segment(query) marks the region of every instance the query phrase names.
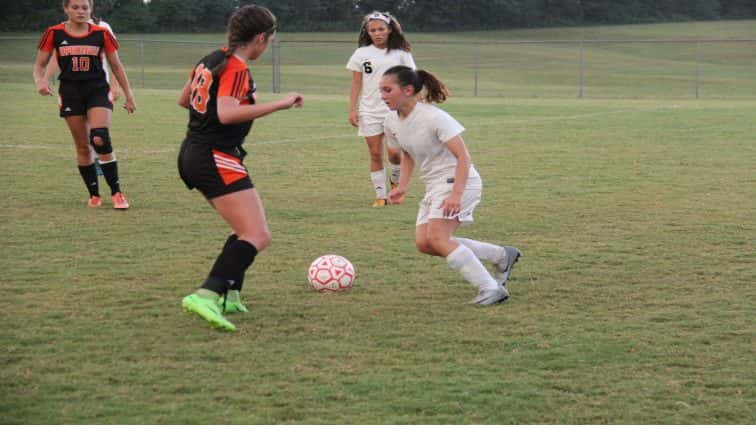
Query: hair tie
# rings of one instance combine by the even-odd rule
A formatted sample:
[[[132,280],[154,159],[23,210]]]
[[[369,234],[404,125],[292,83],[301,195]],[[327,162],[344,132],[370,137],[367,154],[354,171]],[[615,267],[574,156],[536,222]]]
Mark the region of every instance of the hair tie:
[[[390,25],[391,21],[391,17],[387,15],[380,12],[375,11],[368,15],[366,18],[367,21],[374,20],[380,20],[384,22],[388,25]]]

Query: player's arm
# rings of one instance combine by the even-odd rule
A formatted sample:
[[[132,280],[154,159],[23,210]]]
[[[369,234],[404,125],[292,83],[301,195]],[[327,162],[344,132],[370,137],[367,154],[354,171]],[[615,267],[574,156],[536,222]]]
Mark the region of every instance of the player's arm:
[[[59,67],[57,61],[58,60],[50,60],[45,70],[44,76],[45,80],[49,82],[52,78],[55,73],[59,71]],[[55,59],[53,58],[51,57],[51,59]]]
[[[402,150],[401,153],[400,178],[397,187],[391,190],[388,196],[391,203],[397,202],[402,196],[406,194],[413,170],[415,165],[413,159],[406,151]]]
[[[111,79],[110,84],[110,89],[113,99],[114,102],[118,100],[120,97],[122,90],[121,92],[120,86],[117,80],[118,79]],[[111,74],[112,76],[113,74],[113,69],[109,61],[107,66],[110,68]]]
[[[113,75],[121,87],[126,99],[125,98],[124,108],[130,113],[135,112],[136,108],[135,98],[130,86],[129,81],[122,63],[116,50],[106,53],[106,56],[111,68]]]
[[[352,79],[350,88],[349,107],[349,121],[353,126],[357,127],[359,124],[359,118],[357,108],[357,104],[362,87],[362,72],[353,71],[352,75]]]
[[[451,216],[459,212],[461,208],[461,203],[462,197],[467,181],[471,164],[471,157],[461,136],[458,135],[446,142],[447,147],[457,160],[454,181],[451,194],[442,202],[441,206],[446,216]]]
[[[46,78],[45,70],[49,63],[53,52],[42,51],[44,50],[38,50],[37,56],[34,63],[33,70],[33,75],[37,91],[41,95],[54,95],[49,84],[49,78]]]
[[[112,96],[114,102],[118,100],[121,93],[120,86],[116,79],[110,79],[109,83]],[[115,35],[110,25],[103,21],[97,24],[107,29],[112,37],[115,39]],[[110,75],[113,75],[113,69],[109,62],[106,60],[104,61],[107,62],[107,66],[110,70]]]
[[[301,107],[303,104],[303,96],[298,93],[290,93],[276,101],[257,104],[240,104],[240,100],[232,96],[222,96],[217,99],[217,112],[219,121],[223,124],[234,124],[251,121],[251,120],[265,116],[276,111],[288,109],[292,107]]]
[[[184,108],[189,109],[190,105],[191,87],[192,79],[191,75],[183,88],[179,96],[177,101],[178,105]]]

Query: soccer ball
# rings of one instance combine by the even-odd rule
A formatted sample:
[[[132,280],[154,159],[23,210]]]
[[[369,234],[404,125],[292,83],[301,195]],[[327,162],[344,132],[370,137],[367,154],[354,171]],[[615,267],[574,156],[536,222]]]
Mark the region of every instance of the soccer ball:
[[[308,281],[310,286],[315,290],[319,292],[336,292],[346,290],[352,287],[355,276],[355,270],[351,262],[342,256],[329,254],[320,257],[313,261],[308,270]]]

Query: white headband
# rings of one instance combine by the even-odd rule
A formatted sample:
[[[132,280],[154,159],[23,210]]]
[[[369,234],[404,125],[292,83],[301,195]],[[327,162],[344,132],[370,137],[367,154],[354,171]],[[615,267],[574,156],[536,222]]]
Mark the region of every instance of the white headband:
[[[382,13],[378,12],[373,12],[367,16],[367,21],[374,20],[380,20],[384,22],[388,25],[391,23],[391,18],[388,16]]]

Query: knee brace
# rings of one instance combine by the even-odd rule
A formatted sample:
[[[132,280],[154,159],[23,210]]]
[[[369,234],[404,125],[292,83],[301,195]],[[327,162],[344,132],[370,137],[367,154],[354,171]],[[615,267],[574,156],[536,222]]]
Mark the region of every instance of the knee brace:
[[[93,147],[96,153],[103,155],[112,153],[113,151],[109,134],[108,128],[94,128],[90,130],[90,143]],[[99,137],[101,141],[99,145],[95,142],[95,137]]]

